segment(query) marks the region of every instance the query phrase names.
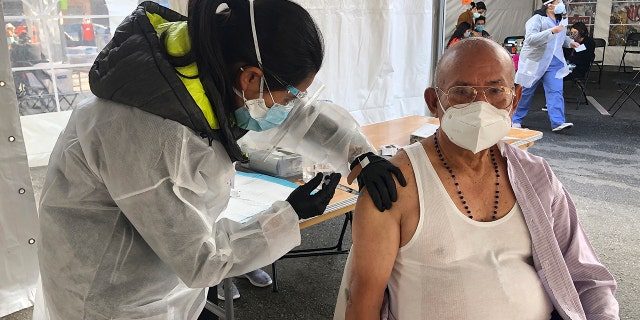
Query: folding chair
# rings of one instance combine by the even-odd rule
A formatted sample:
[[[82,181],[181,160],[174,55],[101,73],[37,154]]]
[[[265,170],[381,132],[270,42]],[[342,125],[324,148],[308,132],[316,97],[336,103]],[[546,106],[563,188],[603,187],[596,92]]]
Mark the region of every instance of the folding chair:
[[[53,90],[52,76],[47,72],[43,70],[32,70],[26,72],[26,77],[32,90],[39,93],[38,97],[41,101],[39,106],[42,112],[49,112],[56,111],[55,97],[57,93],[57,98],[61,105],[60,106],[61,110],[67,110],[71,108],[78,95],[76,92],[64,92],[59,84],[56,91]],[[67,105],[66,107],[62,105],[63,100]],[[57,75],[56,78],[60,79]]]
[[[232,278],[225,278],[219,285],[224,284],[224,308],[218,305],[217,297],[214,298],[213,301],[209,300],[209,297],[215,295],[217,296],[217,286],[211,287],[209,289],[209,293],[205,302],[205,309],[217,316],[222,320],[234,320],[233,298],[232,289],[233,284],[232,282]]]
[[[613,102],[611,106],[607,109],[612,117],[619,111],[626,102],[630,100],[634,102],[640,108],[640,102],[633,98],[633,95],[640,85],[640,71],[638,71],[631,80],[624,80],[620,79],[613,81],[620,88],[621,92],[617,99]],[[613,113],[609,112],[613,110]]]
[[[595,53],[589,56],[589,62],[582,64],[583,59],[576,60],[580,64],[575,67],[572,72],[568,76],[563,79],[566,81],[572,81],[580,91],[576,99],[577,104],[575,109],[578,109],[583,100],[585,104],[588,104],[586,92],[587,86],[589,82],[589,78],[595,58]],[[566,49],[570,51],[565,51],[565,55],[572,53],[573,49]]]
[[[577,106],[576,104],[576,109],[578,109],[583,100],[584,104],[588,105],[586,90],[589,79],[589,75],[591,68],[592,64],[590,64],[584,76],[580,77],[575,77],[570,80],[576,85],[576,86],[579,90],[579,94],[576,98]]]
[[[626,67],[625,58],[626,54],[640,54],[640,47],[638,46],[640,43],[640,33],[632,32],[627,35],[623,52],[618,71],[619,73],[621,68],[626,73]]]
[[[592,63],[592,67],[595,65],[598,69],[598,78],[597,82],[599,87],[600,87],[601,81],[601,77],[603,69],[603,63],[605,55],[605,52],[607,44],[606,40],[601,38],[594,38],[595,46],[597,51],[597,48],[602,48],[602,54],[599,58],[595,59]],[[591,67],[590,70],[594,70]],[[595,81],[592,82],[596,83]]]

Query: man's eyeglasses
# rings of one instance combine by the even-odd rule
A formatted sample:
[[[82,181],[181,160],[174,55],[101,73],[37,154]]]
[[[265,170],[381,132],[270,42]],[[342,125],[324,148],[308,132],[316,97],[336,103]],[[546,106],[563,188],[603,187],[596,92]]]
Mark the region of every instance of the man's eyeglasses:
[[[502,109],[510,106],[513,100],[514,94],[514,88],[502,86],[454,86],[445,91],[437,87],[435,88],[447,96],[447,101],[448,105],[458,108],[463,108],[474,102],[479,91],[483,93],[487,102],[493,105],[494,107]]]

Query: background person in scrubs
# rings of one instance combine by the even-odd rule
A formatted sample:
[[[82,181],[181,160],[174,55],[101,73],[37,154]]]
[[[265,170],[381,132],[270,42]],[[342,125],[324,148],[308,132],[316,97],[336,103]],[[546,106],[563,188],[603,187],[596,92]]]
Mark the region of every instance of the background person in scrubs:
[[[516,73],[515,82],[523,86],[522,97],[512,118],[512,126],[518,128],[522,127],[522,123],[529,110],[533,94],[541,80],[545,91],[546,102],[552,131],[557,132],[573,127],[573,123],[566,122],[564,111],[563,84],[563,79],[570,71],[565,60],[562,48],[567,47],[578,48],[579,44],[566,35],[565,26],[562,22],[562,14],[566,13],[565,4],[560,0],[543,1],[543,7],[535,12],[534,16],[527,21],[525,38],[519,59],[518,69]]]

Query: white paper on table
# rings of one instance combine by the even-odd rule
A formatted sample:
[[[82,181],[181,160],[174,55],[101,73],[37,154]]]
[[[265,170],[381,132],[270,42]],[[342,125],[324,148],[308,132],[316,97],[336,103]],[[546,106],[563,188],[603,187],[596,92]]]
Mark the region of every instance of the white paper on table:
[[[413,136],[424,138],[428,137],[434,134],[439,127],[439,125],[437,125],[429,123],[426,123],[410,134]]]
[[[576,53],[577,52],[580,52],[586,50],[586,46],[583,44],[581,44],[581,45],[575,48]]]
[[[231,192],[231,196],[227,207],[216,220],[216,222],[224,218],[240,223],[245,223],[258,214],[270,208],[275,201],[284,201],[295,188],[295,184],[286,180],[258,174],[237,173],[235,177],[234,188]]]

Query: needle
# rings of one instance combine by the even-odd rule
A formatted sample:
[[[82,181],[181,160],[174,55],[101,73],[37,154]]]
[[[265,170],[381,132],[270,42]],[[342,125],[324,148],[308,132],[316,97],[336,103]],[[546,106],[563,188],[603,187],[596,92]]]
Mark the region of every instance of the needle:
[[[354,189],[351,188],[343,185],[342,184],[338,184],[336,188],[343,191],[356,195],[360,195],[360,193]]]

